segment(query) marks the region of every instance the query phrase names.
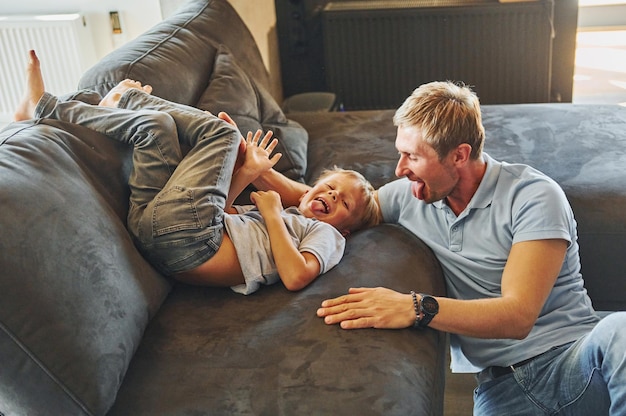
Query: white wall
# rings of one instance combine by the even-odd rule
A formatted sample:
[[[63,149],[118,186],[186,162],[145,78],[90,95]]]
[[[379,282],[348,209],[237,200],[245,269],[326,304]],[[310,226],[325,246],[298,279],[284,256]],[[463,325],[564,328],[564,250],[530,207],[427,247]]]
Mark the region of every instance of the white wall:
[[[3,0],[3,4],[0,10],[0,15],[79,13],[84,16],[91,31],[94,41],[95,59],[100,59],[115,48],[136,37],[150,28],[162,19],[160,0],[27,0],[15,0],[11,1]],[[270,72],[274,86],[273,95],[280,99],[281,95],[279,64],[275,28],[276,20],[273,0],[229,0],[250,28],[260,49],[266,66]],[[118,11],[122,27],[122,34],[114,35],[111,28],[109,12]]]
[[[276,18],[274,0],[228,0],[237,11],[251,31],[255,39],[263,57],[264,62],[269,72],[274,90],[270,91],[280,104],[282,98],[282,91],[280,69],[280,63],[278,49],[278,40],[276,30]]]
[[[18,1],[3,1],[2,14],[12,15],[29,14],[44,14],[79,13],[84,16],[91,31],[94,40],[95,54],[98,60],[116,47],[137,36],[161,20],[161,13],[158,0],[102,0],[98,1],[88,0],[38,0]],[[122,35],[113,35],[110,23],[109,11],[119,11],[122,27]]]

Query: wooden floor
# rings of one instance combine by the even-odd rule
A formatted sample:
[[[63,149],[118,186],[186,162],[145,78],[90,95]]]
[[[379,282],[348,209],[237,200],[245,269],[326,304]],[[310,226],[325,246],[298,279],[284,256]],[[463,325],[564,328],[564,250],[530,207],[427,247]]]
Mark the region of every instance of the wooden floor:
[[[473,391],[476,386],[475,374],[453,374],[449,369],[449,350],[448,352],[448,361],[446,379],[446,383],[444,395],[444,416],[472,416],[473,402]]]
[[[449,373],[447,378],[444,402],[444,416],[472,416],[473,400],[473,391],[476,385],[475,375],[471,374],[453,374]]]

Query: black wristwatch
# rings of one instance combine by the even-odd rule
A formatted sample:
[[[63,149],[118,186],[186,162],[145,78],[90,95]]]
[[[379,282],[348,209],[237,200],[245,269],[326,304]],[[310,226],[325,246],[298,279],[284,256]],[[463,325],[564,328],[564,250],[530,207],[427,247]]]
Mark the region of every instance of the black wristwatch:
[[[436,314],[438,313],[439,307],[437,300],[432,296],[425,294],[418,294],[422,298],[418,303],[416,293],[411,291],[413,298],[416,314],[416,320],[414,326],[418,328],[423,328],[427,327]]]

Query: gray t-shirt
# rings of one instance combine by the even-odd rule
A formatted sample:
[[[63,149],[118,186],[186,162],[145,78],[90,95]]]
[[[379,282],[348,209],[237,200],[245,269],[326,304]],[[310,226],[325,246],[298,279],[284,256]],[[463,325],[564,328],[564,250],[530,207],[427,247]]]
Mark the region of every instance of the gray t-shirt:
[[[564,262],[556,282],[530,334],[523,340],[501,339],[480,339],[454,334],[450,336],[452,368],[454,372],[477,372],[490,365],[507,366],[544,352],[552,347],[576,340],[588,332],[598,321],[584,287],[580,269],[575,219],[565,194],[557,184],[545,175],[526,165],[497,162],[484,153],[487,169],[481,183],[466,209],[457,217],[443,201],[427,204],[412,195],[410,183],[406,178],[384,185],[379,191],[379,201],[385,222],[399,223],[421,238],[433,251],[442,265],[447,286],[447,296],[458,299],[499,298],[503,271],[513,244],[523,241],[549,239],[563,239],[569,244]]]
[[[269,237],[265,223],[259,211],[253,206],[235,206],[239,214],[225,214],[225,221],[226,232],[234,244],[246,283],[231,287],[236,292],[247,295],[257,291],[261,285],[269,285],[275,283],[280,279],[271,249]],[[281,214],[294,243],[300,252],[308,252],[316,256],[320,264],[320,274],[325,273],[337,264],[342,258],[345,246],[345,239],[338,230],[326,223],[303,216],[295,207],[284,209]]]

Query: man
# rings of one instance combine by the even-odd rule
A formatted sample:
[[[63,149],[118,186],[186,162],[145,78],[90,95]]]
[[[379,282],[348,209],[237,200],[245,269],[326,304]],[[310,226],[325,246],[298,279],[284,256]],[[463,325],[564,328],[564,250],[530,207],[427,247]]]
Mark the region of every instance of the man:
[[[394,115],[394,123],[397,127],[396,147],[400,156],[395,172],[401,179],[379,188],[378,198],[384,222],[400,223],[429,245],[442,265],[449,297],[433,297],[426,294],[403,294],[384,288],[352,288],[346,295],[324,301],[317,313],[328,324],[339,324],[343,329],[427,327],[451,333],[452,371],[477,373],[478,386],[475,396],[474,413],[478,415],[526,414],[625,415],[626,411],[625,344],[626,313],[615,313],[600,321],[582,284],[575,223],[571,208],[561,188],[551,179],[528,166],[498,162],[482,152],[484,134],[478,98],[469,88],[448,82],[434,82],[418,87]]]

